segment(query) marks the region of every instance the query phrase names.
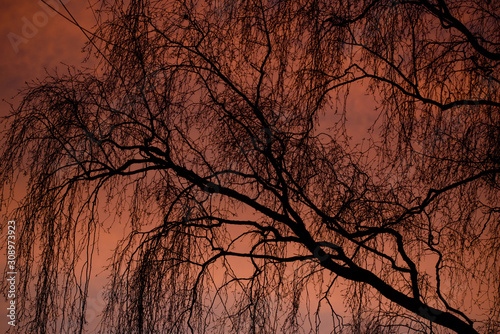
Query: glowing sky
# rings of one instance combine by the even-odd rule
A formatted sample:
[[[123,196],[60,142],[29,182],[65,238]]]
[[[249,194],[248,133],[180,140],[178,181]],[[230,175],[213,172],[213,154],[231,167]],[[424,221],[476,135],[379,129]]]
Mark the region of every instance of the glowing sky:
[[[81,51],[85,38],[79,29],[63,18],[51,11],[40,2],[31,0],[3,0],[0,5],[0,56],[2,60],[0,64],[0,96],[2,100],[0,104],[0,115],[4,116],[8,114],[10,107],[8,103],[16,104],[20,100],[13,98],[23,86],[25,82],[29,82],[37,78],[44,78],[46,69],[49,73],[54,73],[56,66],[60,72],[66,69],[61,63],[72,65],[80,65],[84,57]],[[87,1],[66,0],[67,7],[78,20],[88,26],[92,18],[85,9],[88,5]],[[7,304],[4,298],[0,298],[0,332],[4,333],[8,328],[6,313]],[[4,270],[6,258],[4,244],[6,239],[2,236],[1,243],[2,253],[0,257],[0,267]],[[12,217],[7,217],[4,203],[1,203],[0,214],[3,226]],[[6,231],[2,230],[2,235],[6,235]]]
[[[13,98],[25,84],[37,78],[42,79],[46,76],[46,72],[54,74],[56,67],[59,73],[67,70],[63,64],[80,66],[85,56],[81,51],[86,39],[83,33],[75,26],[60,16],[56,15],[40,2],[31,0],[3,0],[1,4],[0,19],[0,33],[1,37],[0,50],[2,61],[0,65],[0,95],[3,101],[0,105],[0,116],[7,115],[10,107],[8,103],[18,104],[19,99]],[[355,87],[351,90],[350,109],[349,117],[356,122],[352,134],[359,135],[359,139],[365,136],[367,128],[372,124],[375,115],[371,112],[372,98],[364,94],[361,87]],[[88,1],[65,0],[68,9],[72,14],[84,27],[91,28],[93,20],[92,13],[86,9]],[[6,301],[0,297],[0,332],[5,332],[8,327],[5,315]],[[91,313],[93,305],[97,309],[104,304],[98,293],[89,294],[89,307]],[[3,202],[0,213],[3,224],[12,217],[7,216]],[[6,258],[5,253],[0,254],[0,267],[4,269]],[[92,312],[88,320],[92,323]],[[21,195],[23,189],[16,189]],[[6,239],[2,237],[2,243]],[[5,235],[5,231],[0,232]]]

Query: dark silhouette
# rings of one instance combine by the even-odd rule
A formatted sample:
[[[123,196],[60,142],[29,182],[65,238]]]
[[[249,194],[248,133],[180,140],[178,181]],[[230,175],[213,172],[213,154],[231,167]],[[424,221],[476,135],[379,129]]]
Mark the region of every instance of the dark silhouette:
[[[0,177],[4,185],[13,185],[22,172],[28,177],[28,193],[14,214],[19,223],[20,327],[28,333],[82,332],[85,328],[86,300],[94,255],[107,227],[98,217],[103,206],[113,210],[129,236],[119,243],[109,265],[110,278],[101,328],[105,333],[285,333],[326,331],[348,333],[395,333],[403,329],[423,332],[492,333],[499,330],[500,291],[499,238],[500,108],[498,67],[500,63],[500,5],[494,1],[275,1],[135,1],[102,3],[96,13],[99,23],[89,36],[88,51],[99,59],[96,69],[75,69],[30,85],[23,93],[23,101],[8,119],[9,125],[1,155]],[[377,120],[364,143],[355,143],[348,134],[360,130],[348,100],[349,92],[362,90],[375,97]]]

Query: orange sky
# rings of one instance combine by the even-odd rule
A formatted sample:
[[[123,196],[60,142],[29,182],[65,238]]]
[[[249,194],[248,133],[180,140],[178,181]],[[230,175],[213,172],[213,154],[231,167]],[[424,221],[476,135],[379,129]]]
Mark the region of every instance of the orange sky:
[[[2,61],[0,65],[0,90],[2,99],[12,101],[11,99],[26,81],[30,81],[38,77],[43,77],[45,69],[52,70],[62,62],[71,65],[79,65],[83,59],[83,55],[80,51],[85,40],[83,34],[73,25],[61,17],[52,13],[38,1],[28,0],[3,0],[0,6],[0,34],[1,38],[0,51]],[[84,10],[87,6],[87,1],[65,0],[67,7],[79,21],[89,23],[91,18],[88,12]],[[5,115],[9,108],[6,103],[2,103],[0,109],[1,115]],[[65,67],[59,66],[61,70]]]
[[[44,78],[46,69],[51,74],[57,66],[60,72],[66,69],[61,63],[79,66],[85,56],[81,51],[85,38],[79,29],[58,15],[51,15],[49,10],[37,1],[29,0],[4,0],[1,5],[0,18],[0,33],[1,37],[0,52],[3,61],[0,64],[0,86],[1,98],[6,101],[15,104],[19,99],[12,99],[24,83],[39,78]],[[371,107],[372,98],[362,93],[360,87],[354,87],[351,91],[349,121],[354,121],[355,126],[351,129],[355,139],[359,140],[366,136],[366,130],[374,120],[375,116]],[[87,1],[65,0],[68,8],[81,24],[90,28],[92,20],[91,12],[84,10],[88,5]],[[89,294],[89,322],[92,323],[93,317],[104,304],[97,288]],[[9,327],[5,316],[7,303],[0,297],[0,332],[5,332]],[[0,104],[0,116],[8,114],[9,107],[8,103],[4,102]],[[6,211],[2,204],[0,215],[2,219],[2,226],[11,218],[6,215]],[[5,253],[0,254],[0,268],[5,268]],[[1,237],[1,246],[3,250],[5,237]],[[328,127],[328,120],[323,118],[324,126]],[[18,194],[22,194],[22,189],[18,189]],[[101,271],[96,268],[95,272]],[[5,235],[5,231],[0,232]]]
[[[81,65],[84,55],[81,51],[85,38],[82,32],[68,21],[58,15],[54,15],[37,0],[3,0],[0,6],[0,33],[1,37],[0,54],[3,60],[0,64],[0,97],[7,102],[0,103],[0,116],[5,116],[10,108],[8,102],[13,103],[20,102],[12,97],[23,87],[25,82],[44,77],[46,69],[52,74],[57,66],[60,72],[66,69],[61,63],[77,66]],[[353,86],[350,94],[348,116],[350,135],[354,136],[354,141],[358,142],[364,137],[368,137],[367,130],[372,124],[376,117],[373,107],[373,98],[366,95],[363,90],[367,87]],[[91,12],[84,9],[88,6],[88,1],[64,0],[72,14],[86,27],[90,28],[92,20]],[[98,288],[94,288],[89,295],[89,321],[92,325],[95,315],[104,304]],[[8,330],[7,320],[5,316],[7,304],[4,299],[0,297],[0,333]],[[0,268],[4,270],[6,257],[4,249],[6,230],[0,231],[1,235],[0,247],[3,251],[0,255]],[[0,213],[2,221],[1,227],[5,225],[6,221],[13,218],[6,216],[6,211],[2,202]],[[327,116],[322,119],[322,126],[329,127]],[[107,236],[108,241],[121,237],[121,235]],[[100,272],[100,268],[95,268],[94,274]],[[19,188],[17,193],[21,195],[23,189]],[[101,257],[102,262],[107,258]]]
[[[7,101],[14,104],[20,100],[13,98],[26,82],[45,76],[45,69],[52,73],[57,66],[61,72],[65,69],[61,62],[70,65],[80,65],[84,56],[80,51],[85,39],[82,33],[74,26],[60,16],[56,15],[37,1],[31,0],[2,0],[0,7],[0,55],[2,60],[0,64],[0,96],[2,101],[0,105],[0,117],[8,114],[10,107]],[[83,10],[88,6],[87,1],[65,0],[67,7],[78,20],[88,24],[91,18],[88,11]],[[7,304],[4,299],[0,297],[0,332],[4,333],[10,327],[7,323],[6,310]],[[4,270],[6,258],[4,247],[6,230],[2,229],[1,234],[1,241],[0,268]],[[10,219],[7,215],[3,202],[0,209],[1,226],[5,226],[6,221]],[[103,304],[97,294],[91,304]],[[23,189],[19,189],[19,195]]]

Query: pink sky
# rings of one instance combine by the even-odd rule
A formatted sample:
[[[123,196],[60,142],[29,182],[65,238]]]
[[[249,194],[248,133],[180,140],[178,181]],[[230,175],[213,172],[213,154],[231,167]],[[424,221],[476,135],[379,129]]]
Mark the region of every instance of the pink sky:
[[[0,86],[1,98],[5,101],[0,104],[0,116],[7,115],[10,107],[7,102],[16,104],[20,99],[12,99],[25,83],[45,76],[45,72],[54,73],[55,67],[60,72],[65,71],[65,66],[60,63],[79,66],[85,55],[80,51],[86,39],[79,29],[63,18],[58,15],[52,15],[40,2],[31,0],[6,0],[1,3],[0,20],[0,32],[1,38],[0,53],[3,60],[0,64]],[[371,107],[373,99],[361,92],[359,87],[354,87],[351,92],[349,121],[354,121],[355,126],[351,129],[357,140],[367,136],[366,130],[372,123],[375,116]],[[85,10],[89,3],[75,0],[65,0],[68,8],[78,21],[86,27],[90,28],[92,20],[91,12]],[[103,305],[98,289],[90,293],[89,297],[90,319]],[[7,304],[4,299],[0,297],[0,332],[5,332],[9,327],[5,316]],[[2,226],[11,218],[6,215],[6,211],[2,202],[0,214],[2,218]],[[6,259],[5,252],[0,255],[0,268],[4,268]],[[6,239],[2,237],[2,250]],[[23,189],[18,189],[18,194],[22,194]],[[6,230],[1,230],[2,235],[6,235]]]
[[[37,1],[29,0],[3,0],[0,5],[0,54],[2,61],[0,65],[0,95],[1,99],[0,108],[0,117],[8,114],[10,107],[8,103],[16,104],[20,99],[12,99],[25,84],[37,78],[44,78],[46,69],[51,74],[57,66],[60,72],[66,70],[60,63],[65,63],[69,65],[80,65],[84,56],[81,51],[85,38],[78,28],[58,15],[56,15]],[[65,0],[67,7],[80,22],[89,22],[91,18],[84,9],[88,6],[87,1]],[[10,327],[7,323],[6,310],[7,304],[5,299],[0,297],[0,332],[4,333]],[[1,231],[1,243],[0,266],[3,272],[6,260],[5,247],[6,228]],[[1,224],[2,228],[11,217],[8,217],[3,203],[1,203],[0,214],[2,220]],[[101,303],[96,294],[94,303]],[[17,189],[18,194],[22,194],[22,189]]]
[[[1,3],[0,20],[0,34],[1,38],[0,53],[3,60],[0,64],[0,89],[2,99],[13,102],[12,98],[24,83],[44,76],[45,69],[52,71],[57,65],[61,71],[65,68],[60,63],[65,63],[69,65],[79,65],[85,56],[80,52],[84,42],[85,38],[78,28],[58,15],[51,13],[49,9],[37,1],[29,0],[6,0]],[[80,22],[90,22],[88,12],[84,10],[87,6],[87,2],[72,0],[65,0],[67,7]],[[9,107],[6,103],[2,103],[0,111],[3,116],[8,112]]]

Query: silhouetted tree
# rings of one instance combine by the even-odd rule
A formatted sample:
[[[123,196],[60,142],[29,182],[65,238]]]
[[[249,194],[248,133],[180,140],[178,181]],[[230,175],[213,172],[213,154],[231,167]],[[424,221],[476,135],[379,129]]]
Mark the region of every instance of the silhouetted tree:
[[[402,330],[468,333],[493,332],[499,329],[500,291],[499,236],[500,109],[498,67],[500,63],[500,4],[495,2],[428,0],[314,1],[164,1],[132,0],[99,2],[94,7],[98,23],[88,42],[88,52],[98,58],[96,69],[74,69],[32,84],[23,93],[23,101],[9,117],[0,171],[2,184],[14,185],[24,174],[27,179],[27,195],[13,214],[19,222],[20,324],[27,333],[82,332],[85,328],[86,300],[94,255],[108,225],[101,218],[106,207],[127,233],[109,263],[109,282],[100,330],[112,333],[203,333],[354,332],[387,333]],[[379,116],[366,140],[357,144],[348,134],[359,130],[350,113],[349,92],[363,90],[374,97],[377,106],[365,109]]]

